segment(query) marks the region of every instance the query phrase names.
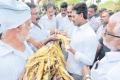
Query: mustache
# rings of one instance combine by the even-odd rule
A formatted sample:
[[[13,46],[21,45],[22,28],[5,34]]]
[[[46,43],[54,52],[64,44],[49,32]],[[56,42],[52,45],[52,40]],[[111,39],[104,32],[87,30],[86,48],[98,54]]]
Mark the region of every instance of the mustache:
[[[73,17],[70,15],[68,15],[68,17]]]
[[[67,13],[63,13],[61,14],[65,14]]]
[[[36,21],[40,20],[40,17],[39,17],[35,19],[38,20]]]

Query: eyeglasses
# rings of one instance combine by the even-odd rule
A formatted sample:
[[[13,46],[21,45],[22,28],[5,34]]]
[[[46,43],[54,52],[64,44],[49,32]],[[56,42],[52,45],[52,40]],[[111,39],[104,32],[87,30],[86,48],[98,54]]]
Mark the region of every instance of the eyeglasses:
[[[114,35],[107,31],[107,29],[106,29],[104,34],[105,36],[108,35],[113,37],[120,38],[120,36]]]

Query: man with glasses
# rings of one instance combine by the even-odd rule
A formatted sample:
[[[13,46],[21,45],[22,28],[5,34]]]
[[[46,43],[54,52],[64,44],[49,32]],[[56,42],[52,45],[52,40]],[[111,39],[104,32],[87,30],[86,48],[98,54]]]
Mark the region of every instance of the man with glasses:
[[[111,48],[111,51],[106,53],[105,57],[99,61],[95,63],[95,64],[91,70],[91,76],[92,80],[120,80],[120,73],[119,75],[120,69],[119,70],[120,66],[120,18],[119,20],[120,16],[120,12],[118,12],[114,14],[110,17],[109,23],[107,25],[106,29],[104,33],[103,42],[110,50]]]

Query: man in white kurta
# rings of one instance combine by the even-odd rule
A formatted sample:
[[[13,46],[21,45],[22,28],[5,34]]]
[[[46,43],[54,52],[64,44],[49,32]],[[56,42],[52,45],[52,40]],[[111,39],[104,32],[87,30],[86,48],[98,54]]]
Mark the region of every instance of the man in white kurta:
[[[98,42],[97,37],[95,33],[88,23],[87,23],[87,7],[86,4],[82,3],[78,3],[80,4],[75,5],[73,9],[74,9],[73,12],[73,21],[76,26],[74,27],[78,26],[77,27],[73,32],[71,38],[71,48],[68,49],[68,58],[66,67],[68,71],[75,79],[76,80],[82,80],[82,70],[83,66],[88,65],[92,65],[94,60],[97,48]],[[83,14],[86,14],[86,15],[84,15],[84,18],[83,15]],[[83,11],[84,13],[82,13]]]
[[[42,16],[39,22],[39,24],[43,26],[43,29],[50,30],[56,28],[57,24],[56,26],[56,19],[54,14],[50,20],[47,15],[43,15],[45,16]]]
[[[43,26],[43,28],[49,31],[52,29],[55,29],[57,27],[56,22],[56,18],[54,14],[54,6],[53,5],[49,3],[47,6],[46,10],[46,14],[43,16],[41,18],[39,22],[39,25]]]
[[[120,52],[110,51],[112,52],[107,52],[104,58],[101,60],[97,62],[96,62],[91,71],[91,76],[92,80],[120,80],[120,76],[119,71],[120,69],[119,70],[118,65],[120,67],[120,65],[117,64],[120,64]]]
[[[18,80],[22,74],[24,70],[26,62],[28,58],[33,52],[29,46],[28,46],[27,42],[24,42],[24,43],[26,47],[25,51],[23,52],[21,52],[15,49],[1,41],[0,42],[0,64],[1,62],[0,71],[0,79],[3,80]]]
[[[1,23],[0,30],[0,34],[2,34],[2,36],[0,40],[0,71],[0,80],[18,80],[23,72],[28,58],[33,52],[29,46],[28,45],[26,41],[27,34],[23,36],[22,34],[20,37],[20,34],[27,33],[30,27],[30,23],[31,15],[29,7],[23,3],[16,0],[0,0],[0,25]],[[17,49],[19,48],[15,45],[19,45],[17,44],[21,43],[23,44],[19,46],[22,47],[24,46],[24,51],[21,49]],[[23,26],[23,24],[25,25],[27,26]],[[29,23],[27,22],[30,21]],[[19,25],[19,29],[18,27]],[[23,30],[20,30],[21,29]]]
[[[32,19],[31,17],[32,21],[31,25],[32,27],[29,32],[30,37],[31,37],[39,41],[46,39],[48,36],[48,31],[44,29],[44,27],[42,25],[38,24],[39,20],[38,21],[39,16],[38,15],[39,11],[36,5],[32,3],[28,3],[30,2],[26,3],[30,8],[31,9],[31,13]]]
[[[104,32],[105,28],[108,23],[110,15],[110,12],[106,10],[102,12],[101,13],[101,17],[100,15],[101,21],[101,25],[98,29],[96,33],[98,37],[98,39],[102,38],[102,33]]]
[[[96,36],[94,32],[90,27],[88,23],[87,23],[83,25],[73,31],[71,39],[71,47],[75,48],[77,52],[76,52],[74,56],[72,53],[69,54],[67,62],[67,68],[70,73],[79,74],[77,75],[82,75],[81,70],[84,65],[92,65],[92,64],[94,60],[97,47],[98,42]]]
[[[33,24],[31,29],[30,30],[29,35],[33,38],[39,41],[43,41],[45,39],[49,36],[49,31],[45,29],[42,28],[44,27],[39,28],[39,27]]]
[[[100,25],[99,19],[96,17],[97,9],[97,5],[93,4],[89,6],[88,11],[88,15],[89,19],[88,20],[90,25],[95,32],[96,32]]]
[[[57,26],[60,31],[66,31],[69,27],[69,25],[68,25],[70,21],[69,20],[68,16],[66,15],[67,16],[62,16],[62,14],[60,12],[56,17],[57,22]]]
[[[70,24],[69,16],[68,18],[67,12],[67,8],[68,6],[67,2],[63,2],[63,4],[62,2],[60,8],[61,12],[56,16],[57,26],[60,31],[62,31],[67,32],[70,27],[69,23]]]
[[[120,20],[119,18],[120,16],[120,12],[118,12],[116,13],[111,16],[107,25],[103,39],[103,43],[110,49],[111,49],[111,51],[106,53],[105,57],[101,60],[95,63],[95,64],[91,71],[91,76],[92,80],[120,80],[120,73],[119,75],[120,71],[119,73],[120,69],[119,70],[120,66],[120,42],[119,44],[120,40],[120,35],[119,37],[120,33],[119,31],[120,27],[120,22],[119,24]]]

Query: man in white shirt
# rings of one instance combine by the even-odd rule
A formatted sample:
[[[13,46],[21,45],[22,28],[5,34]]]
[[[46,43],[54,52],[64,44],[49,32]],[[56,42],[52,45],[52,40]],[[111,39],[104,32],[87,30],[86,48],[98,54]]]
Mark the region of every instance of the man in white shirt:
[[[97,9],[97,5],[92,4],[92,5],[89,6],[88,11],[88,20],[90,25],[93,29],[95,31],[95,33],[100,25],[99,21],[96,16]]]
[[[96,62],[91,71],[91,76],[92,80],[120,80],[120,73],[119,75],[120,67],[120,30],[119,32],[120,28],[120,12],[116,12],[118,13],[113,14],[110,18],[105,31],[103,39],[104,41],[104,43],[107,47],[111,49],[111,51],[106,53],[105,57],[101,60],[97,62]]]
[[[103,12],[102,10],[100,14],[101,20],[101,25],[98,29],[96,33],[99,41],[99,47],[97,51],[97,56],[96,54],[95,62],[98,60],[102,59],[105,55],[105,52],[109,52],[110,50],[110,49],[106,47],[103,43],[103,33],[106,28],[107,23],[108,24],[110,16],[114,13],[107,10],[103,9]]]
[[[29,32],[29,39],[27,40],[29,43],[29,44],[34,51],[38,49],[36,48],[39,48],[45,44],[53,39],[53,37],[48,37],[49,35],[49,31],[43,28],[43,26],[41,26],[41,23],[39,26],[38,21],[38,17],[39,19],[38,12],[39,12],[37,6],[35,4],[31,3],[26,3],[30,8],[31,9],[31,13],[32,17],[31,16],[32,21],[31,25],[32,27]]]
[[[61,31],[65,31],[65,33],[68,28],[69,19],[67,15],[67,10],[68,4],[65,2],[63,2],[60,7],[61,8],[61,12],[56,16],[57,24],[58,29]]]
[[[56,28],[57,24],[56,26],[56,20],[55,16],[54,5],[49,3],[48,3],[46,7],[46,15],[42,16],[39,22],[39,25],[42,25],[44,29],[49,30]]]
[[[72,20],[72,10],[73,6],[71,5],[70,4],[67,8],[67,13],[68,19],[66,32],[68,35],[69,36],[71,36],[73,30],[75,29],[74,24]]]
[[[30,29],[29,34],[32,38],[37,39],[39,41],[40,41],[48,37],[48,36],[47,32],[43,29],[43,27],[38,24],[39,19],[38,21],[37,19],[39,18],[38,14],[39,12],[37,6],[35,4],[27,2],[26,4],[30,7],[31,11],[32,18],[31,16],[32,20],[32,25],[31,23],[32,28]],[[36,36],[35,37],[35,35],[36,35]]]
[[[0,80],[20,80],[20,77],[24,70],[26,62],[29,56],[32,55],[33,51],[30,48],[26,42],[26,39],[29,31],[31,27],[30,25],[31,21],[31,15],[29,7],[24,3],[16,0],[0,0],[0,25],[0,33],[2,36],[0,40],[0,64],[1,62],[0,69]]]
[[[109,52],[110,50],[110,49],[106,47],[103,43],[103,39],[102,36],[103,38],[103,33],[106,27],[106,26],[108,23],[110,15],[109,11],[108,11],[104,9],[103,8],[103,12],[101,9],[100,15],[101,21],[101,25],[98,29],[96,33],[97,35],[97,37],[99,41],[99,45],[95,59],[94,63],[95,61],[96,63],[96,61],[101,59],[105,56],[105,52]]]
[[[94,60],[97,48],[98,42],[95,32],[93,30],[87,22],[87,7],[85,3],[80,3],[76,4],[73,8],[73,21],[76,26],[75,27],[77,26],[76,30],[73,31],[71,38],[71,46],[68,50],[68,54],[69,52],[68,57],[66,67],[69,73],[73,76],[75,80],[82,80],[82,71],[81,71],[83,67],[83,66],[88,65],[92,65]]]
[[[104,31],[105,27],[108,23],[109,19],[111,15],[111,13],[109,11],[105,10],[102,12],[101,13],[101,17],[100,15],[101,19],[101,22],[102,24],[98,29],[96,33],[97,33],[98,38],[99,40],[102,36],[102,32]]]

